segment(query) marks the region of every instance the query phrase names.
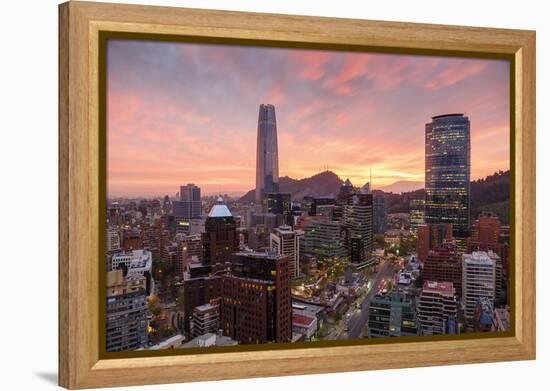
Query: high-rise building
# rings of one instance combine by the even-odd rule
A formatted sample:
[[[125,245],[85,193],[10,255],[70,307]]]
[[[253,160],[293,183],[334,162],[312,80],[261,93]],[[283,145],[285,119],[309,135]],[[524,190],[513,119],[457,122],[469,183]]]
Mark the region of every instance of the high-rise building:
[[[475,251],[491,251],[495,253],[499,256],[501,263],[502,278],[505,283],[508,279],[509,271],[508,258],[509,260],[509,245],[507,241],[502,241],[500,236],[501,230],[501,226],[499,218],[495,215],[488,213],[483,213],[474,223],[472,228],[471,237],[467,241],[467,252],[471,253]]]
[[[432,117],[432,122],[426,124],[425,131],[425,219],[427,224],[452,224],[454,236],[461,252],[466,252],[466,239],[469,235],[470,217],[470,121],[464,114],[446,114]]]
[[[402,336],[413,336],[420,335],[420,326],[417,319],[414,303],[410,297],[400,292],[393,292],[386,295],[375,296],[371,303],[369,308],[368,327],[368,337],[372,338]]]
[[[193,338],[209,333],[217,333],[219,328],[219,300],[217,299],[209,303],[195,307],[192,314],[190,328],[191,326],[191,334]]]
[[[423,274],[424,280],[439,282],[451,282],[458,298],[462,296],[462,262],[461,258],[453,244],[447,243],[433,250],[430,250],[424,262]]]
[[[225,335],[244,344],[275,342],[290,342],[292,335],[292,312],[289,265],[289,257],[281,255],[273,255],[266,253],[237,253],[233,261],[231,273],[223,277],[222,301],[221,306],[221,327]]]
[[[348,254],[344,243],[345,237],[345,231],[340,223],[328,220],[312,220],[305,224],[304,229],[305,233],[304,238],[304,252],[311,256],[322,258],[344,257]]]
[[[373,229],[374,233],[384,233],[387,229],[388,202],[388,198],[385,194],[381,192],[373,193]]]
[[[429,251],[441,246],[445,243],[453,242],[452,224],[422,224],[417,227],[417,233],[418,237],[417,246],[417,255],[420,260],[425,261]]]
[[[239,241],[239,237],[237,233],[237,225],[233,216],[221,197],[218,197],[216,203],[211,209],[205,223],[205,231],[202,235],[203,253],[203,263],[207,265],[214,265],[217,263],[224,263],[231,260],[231,255],[238,249]]]
[[[202,208],[201,205],[201,191],[199,187],[193,184],[189,184],[180,187],[179,200],[173,202],[173,211],[176,221],[185,220],[197,219],[201,217]]]
[[[184,330],[187,335],[191,335],[191,323],[193,316],[193,312],[195,308],[209,303],[213,300],[219,299],[221,296],[222,284],[222,275],[214,275],[212,276],[206,276],[188,279],[184,281],[183,289],[184,293]]]
[[[290,260],[289,266],[290,272],[292,278],[297,277],[300,272],[300,242],[303,238],[304,232],[300,230],[296,231],[289,226],[280,226],[273,231],[270,235],[270,248],[275,254],[288,256]]]
[[[495,297],[495,289],[496,269],[495,261],[485,252],[474,252],[471,254],[463,254],[463,261],[462,296],[462,300],[465,307],[464,314],[467,321],[471,326],[474,315],[476,305],[480,298],[485,298],[494,303]]]
[[[266,194],[270,192],[279,192],[279,186],[278,151],[276,118],[275,113],[275,107],[270,104],[260,104],[259,111],[257,134],[256,178],[256,203],[261,204]]]
[[[417,307],[418,313],[418,319],[421,326],[423,335],[445,334],[447,329],[446,325],[450,318],[456,318],[457,314],[457,306],[454,288],[452,282],[439,282],[424,280],[422,291],[420,295]]]
[[[111,352],[135,350],[146,346],[148,341],[147,327],[146,284],[146,277],[135,275],[124,277],[123,270],[107,271],[106,336],[106,350]]]
[[[346,230],[346,243],[351,262],[356,263],[362,263],[370,261],[372,256],[373,244],[373,197],[372,193],[354,192],[346,197],[342,202],[342,224]]]
[[[409,218],[409,222],[410,228],[412,232],[417,233],[418,227],[425,223],[425,199],[412,199],[409,203],[409,209],[410,213]]]
[[[294,218],[292,215],[291,193],[271,192],[267,194],[265,201],[266,203],[266,209],[267,213],[271,213],[282,217],[282,219],[286,225],[293,226],[294,224]]]

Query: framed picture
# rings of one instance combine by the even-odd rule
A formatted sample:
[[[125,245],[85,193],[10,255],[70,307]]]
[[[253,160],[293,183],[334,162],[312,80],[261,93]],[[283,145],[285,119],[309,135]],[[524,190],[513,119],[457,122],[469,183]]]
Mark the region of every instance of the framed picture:
[[[528,31],[80,2],[60,4],[59,201],[60,385],[69,388],[130,385],[535,359],[535,32]]]

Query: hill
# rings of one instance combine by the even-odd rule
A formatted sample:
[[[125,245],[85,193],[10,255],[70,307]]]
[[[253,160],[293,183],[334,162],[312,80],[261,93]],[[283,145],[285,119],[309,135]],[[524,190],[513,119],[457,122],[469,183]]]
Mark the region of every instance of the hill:
[[[281,192],[286,192],[291,194],[293,200],[302,200],[303,197],[308,196],[336,196],[338,193],[343,182],[333,171],[325,171],[308,178],[294,179],[287,176],[279,178],[279,188]],[[255,197],[255,191],[253,188],[238,200],[243,203],[253,202]]]
[[[390,192],[393,193],[397,193],[410,192],[424,187],[424,181],[414,181],[400,180],[389,185],[383,186],[378,189],[388,193]]]
[[[483,211],[492,212],[498,215],[503,224],[509,224],[510,175],[510,171],[498,171],[492,175],[471,182],[471,218],[475,219]],[[337,196],[343,181],[333,171],[325,171],[311,177],[302,179],[295,179],[285,176],[279,179],[280,191],[291,193],[293,200],[301,201],[304,196]],[[421,188],[416,190],[399,193],[388,192],[378,188],[372,192],[376,195],[383,195],[388,198],[388,213],[409,212],[409,202],[414,199],[423,199],[425,195],[425,190]],[[240,202],[246,203],[253,202],[255,198],[254,188],[240,198]]]

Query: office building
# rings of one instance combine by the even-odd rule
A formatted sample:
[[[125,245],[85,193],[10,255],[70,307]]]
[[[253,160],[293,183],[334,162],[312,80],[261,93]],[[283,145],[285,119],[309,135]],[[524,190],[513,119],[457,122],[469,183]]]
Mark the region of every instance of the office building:
[[[135,275],[124,277],[122,270],[107,271],[106,320],[106,351],[113,352],[135,350],[145,347],[148,341],[147,327],[146,280],[143,276]]]
[[[451,224],[422,224],[417,227],[417,234],[418,238],[417,243],[417,255],[420,260],[425,261],[429,251],[437,248],[441,246],[445,243],[453,242],[453,233]]]
[[[409,202],[409,225],[412,232],[416,234],[419,226],[425,224],[425,199],[414,199]]]
[[[454,288],[452,282],[440,282],[424,280],[423,286],[417,306],[418,316],[418,320],[421,326],[423,335],[446,334],[446,324],[449,318],[456,318],[457,314],[457,306]]]
[[[219,328],[219,298],[209,303],[195,307],[191,319],[191,334],[193,338],[209,333],[217,333]]]
[[[347,251],[344,243],[345,237],[345,231],[340,223],[324,219],[322,220],[311,220],[304,225],[304,252],[311,256],[326,259],[337,257],[343,257],[347,255]]]
[[[346,243],[351,262],[361,264],[371,260],[373,248],[373,194],[365,192],[353,192],[341,201],[342,209],[342,224],[346,231]]]
[[[274,214],[280,216],[285,225],[294,226],[294,218],[292,214],[292,210],[291,195],[290,193],[271,192],[267,194],[265,201],[267,214],[268,213]]]
[[[289,266],[291,278],[297,277],[300,272],[300,242],[303,238],[304,232],[300,230],[296,231],[289,226],[281,226],[273,230],[273,231],[270,235],[270,248],[275,254],[288,256],[290,260]]]
[[[237,225],[233,216],[221,197],[219,197],[209,213],[205,223],[205,231],[202,235],[203,253],[203,258],[202,262],[206,265],[214,265],[217,263],[224,263],[231,260],[231,256],[238,249],[239,239],[237,232]]]
[[[257,134],[256,178],[256,204],[262,204],[267,193],[279,191],[279,175],[278,158],[277,129],[275,111],[275,107],[270,104],[260,104],[259,111]]]
[[[184,302],[184,330],[187,336],[191,335],[191,322],[195,308],[209,303],[221,297],[222,283],[222,277],[220,273],[219,275],[205,276],[186,279],[183,286]]]
[[[373,298],[369,307],[368,328],[368,337],[371,338],[420,335],[420,326],[418,322],[414,303],[409,296],[399,292],[393,292],[386,295],[378,295]]]
[[[457,241],[459,251],[462,253],[466,251],[466,239],[469,235],[470,219],[470,121],[464,114],[446,114],[432,117],[432,122],[426,124],[425,131],[425,221],[429,224],[453,224],[453,235]]]
[[[494,303],[495,297],[495,284],[496,274],[495,261],[485,252],[474,252],[471,254],[463,254],[462,300],[465,307],[464,312],[465,318],[470,325],[473,320],[475,308],[480,298],[485,298]]]
[[[121,237],[118,229],[111,227],[107,229],[106,242],[106,251],[110,253],[118,251],[122,249]]]
[[[186,220],[197,219],[201,217],[202,210],[201,201],[201,191],[199,187],[193,184],[189,184],[180,187],[179,200],[174,201],[173,206],[173,212],[177,221],[182,220]]]
[[[509,267],[508,263],[509,255],[509,242],[501,240],[501,226],[499,218],[495,215],[490,213],[482,213],[474,223],[472,228],[471,237],[467,241],[467,252],[471,253],[475,251],[483,251],[487,252],[491,251],[495,253],[499,256],[501,262],[502,276],[503,280],[507,280],[509,275]]]
[[[242,344],[252,344],[272,342],[289,342],[292,338],[292,310],[290,284],[289,259],[287,256],[253,252],[236,253],[232,263],[231,273],[223,277],[222,299],[221,306],[221,325],[224,335],[228,336]]]
[[[424,280],[439,282],[448,282],[452,283],[455,290],[455,294],[460,298],[462,295],[462,260],[460,255],[453,244],[445,244],[433,250],[430,250],[424,262],[423,272]]]
[[[373,233],[384,233],[388,229],[387,225],[388,203],[388,198],[384,193],[380,192],[373,193]]]

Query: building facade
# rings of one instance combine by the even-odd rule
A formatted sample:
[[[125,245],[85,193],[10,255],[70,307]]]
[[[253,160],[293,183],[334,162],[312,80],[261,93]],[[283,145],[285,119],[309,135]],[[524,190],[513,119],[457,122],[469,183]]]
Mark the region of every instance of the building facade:
[[[448,319],[454,319],[457,315],[457,306],[454,288],[452,282],[438,282],[425,280],[423,284],[423,288],[419,298],[417,307],[418,315],[418,319],[421,326],[423,335],[446,334]]]
[[[202,210],[201,201],[201,191],[199,187],[193,184],[188,184],[184,186],[180,186],[179,200],[175,201],[173,204],[173,213],[177,220],[184,220],[197,219],[201,217]]]
[[[129,277],[124,277],[122,270],[107,271],[106,336],[106,351],[113,352],[135,350],[147,346],[148,339],[147,328],[148,324],[147,320],[146,289],[146,284],[145,277],[136,275]]]
[[[256,204],[262,204],[266,194],[270,192],[279,192],[278,148],[276,119],[274,106],[270,104],[260,104],[259,111],[257,134],[256,178]]]
[[[469,235],[470,219],[470,129],[470,121],[464,114],[446,114],[432,117],[432,121],[426,124],[425,131],[425,221],[429,224],[452,224],[454,236],[458,243],[460,252],[466,252],[466,239]]]
[[[289,264],[289,257],[281,255],[273,255],[266,253],[250,252],[246,253],[236,253],[233,261],[231,273],[223,277],[223,281],[221,309],[221,327],[225,335],[242,344],[252,344],[272,342],[290,342],[292,338],[292,311]]]
[[[289,266],[291,278],[297,277],[300,272],[300,242],[303,238],[304,232],[299,230],[297,231],[293,230],[290,226],[280,226],[273,231],[270,235],[270,248],[275,254],[288,256],[290,260]]]
[[[451,224],[422,224],[417,227],[417,234],[418,238],[417,245],[417,255],[420,260],[425,261],[430,250],[433,250],[441,246],[445,243],[453,241],[453,232]]]
[[[347,251],[344,243],[345,237],[345,232],[341,224],[337,222],[326,220],[312,220],[304,225],[304,252],[309,255],[315,257],[324,258],[343,257],[347,255]]]
[[[347,196],[342,203],[342,224],[346,230],[346,242],[351,262],[356,263],[363,263],[369,261],[372,255],[373,247],[373,195],[369,193],[355,192]]]
[[[414,302],[409,296],[398,292],[393,292],[386,295],[377,296],[372,300],[369,308],[368,327],[368,337],[371,338],[420,335],[420,327],[418,323]]]
[[[216,203],[211,209],[205,223],[205,231],[202,235],[203,253],[203,258],[202,262],[206,265],[214,265],[218,263],[224,263],[230,261],[233,253],[238,250],[239,240],[239,236],[237,233],[237,224],[233,216],[221,197],[219,197]]]
[[[462,296],[462,300],[465,307],[464,313],[467,323],[471,326],[473,319],[476,306],[481,297],[494,303],[495,297],[495,289],[496,269],[495,261],[485,252],[474,252],[471,254],[463,254],[463,261]]]
[[[439,282],[452,282],[455,293],[458,297],[462,296],[463,277],[462,272],[462,260],[454,245],[450,244],[447,244],[430,251],[424,262],[423,275],[425,280]]]

